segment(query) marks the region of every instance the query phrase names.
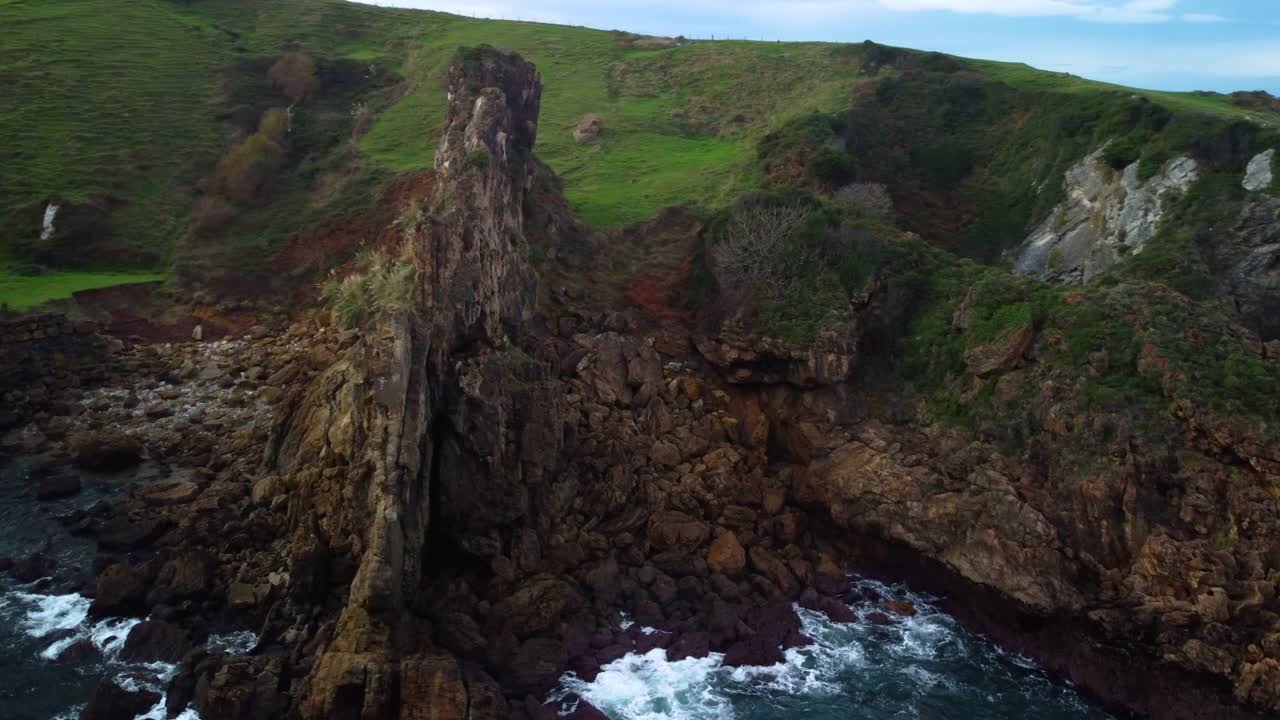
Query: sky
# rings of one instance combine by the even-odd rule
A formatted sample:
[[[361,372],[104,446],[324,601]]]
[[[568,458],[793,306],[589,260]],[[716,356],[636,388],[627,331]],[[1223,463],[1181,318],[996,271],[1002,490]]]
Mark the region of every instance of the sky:
[[[432,9],[479,17],[530,20],[670,36],[854,42],[870,39],[880,43],[988,59],[1024,62],[1040,68],[1149,89],[1230,91],[1262,89],[1280,95],[1280,0],[376,0],[376,4]]]

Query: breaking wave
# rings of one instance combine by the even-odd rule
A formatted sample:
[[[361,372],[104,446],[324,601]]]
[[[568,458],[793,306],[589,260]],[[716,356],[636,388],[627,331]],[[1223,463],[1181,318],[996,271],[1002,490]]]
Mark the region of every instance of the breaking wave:
[[[901,587],[862,579],[853,588],[864,598],[851,605],[859,620],[846,624],[833,623],[823,614],[796,607],[804,633],[814,641],[810,646],[788,650],[782,663],[766,667],[723,667],[721,655],[668,661],[665,649],[630,654],[604,666],[593,683],[567,673],[551,699],[568,703],[561,712],[571,713],[575,696],[584,699],[615,720],[778,720],[796,717],[833,720],[903,718],[923,720],[964,717],[1011,720],[1033,717],[1045,720],[1099,720],[1109,717],[1081,697],[1069,684],[1053,678],[1026,659],[1004,653],[988,641],[969,632],[935,606],[936,598]],[[889,600],[907,601],[915,613],[896,614],[884,607]]]

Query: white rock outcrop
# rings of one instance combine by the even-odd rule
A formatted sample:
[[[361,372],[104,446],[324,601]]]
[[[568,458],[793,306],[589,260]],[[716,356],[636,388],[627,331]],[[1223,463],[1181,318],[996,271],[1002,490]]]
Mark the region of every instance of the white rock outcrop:
[[[1267,189],[1272,185],[1276,150],[1270,149],[1253,157],[1247,166],[1245,175],[1242,184],[1245,189],[1252,192],[1262,191]]]
[[[1158,174],[1144,181],[1139,180],[1136,161],[1118,173],[1101,160],[1104,148],[1100,148],[1066,171],[1064,179],[1066,197],[1015,252],[1013,271],[1064,284],[1079,284],[1110,268],[1125,255],[1140,252],[1147,241],[1155,235],[1166,209],[1166,197],[1185,192],[1198,177],[1200,167],[1194,159],[1183,155],[1169,160]]]

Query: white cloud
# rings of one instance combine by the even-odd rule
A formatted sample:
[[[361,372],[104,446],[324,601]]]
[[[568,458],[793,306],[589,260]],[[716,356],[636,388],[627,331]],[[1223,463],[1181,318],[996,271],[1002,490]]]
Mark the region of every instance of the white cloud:
[[[1186,22],[1193,23],[1216,23],[1227,22],[1228,18],[1219,15],[1207,13],[1184,13],[1181,18]]]
[[[1177,4],[1177,0],[932,0],[878,0],[879,4],[888,9],[898,11],[947,11],[959,13],[1016,16],[1065,17],[1095,22],[1134,23],[1164,22],[1173,18],[1170,12]]]
[[[736,15],[764,22],[797,25],[808,23],[828,24],[876,11],[909,12],[939,11],[969,14],[1034,17],[1063,17],[1095,22],[1131,23],[1165,22],[1175,17],[1172,11],[1179,0],[652,0],[648,2],[618,2],[615,10],[675,11],[683,14]],[[576,17],[601,15],[601,5],[583,0],[545,0],[537,3],[515,0],[362,0],[366,2],[425,8],[482,17],[570,22]],[[1207,14],[1187,13],[1183,19],[1204,22]]]

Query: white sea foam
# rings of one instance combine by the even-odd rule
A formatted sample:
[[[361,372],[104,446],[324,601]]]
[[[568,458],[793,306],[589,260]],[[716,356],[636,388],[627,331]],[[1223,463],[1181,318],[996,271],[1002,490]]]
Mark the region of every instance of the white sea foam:
[[[249,653],[256,645],[258,641],[257,635],[253,631],[244,630],[225,634],[210,635],[206,643],[207,647],[211,650],[218,650],[232,654],[240,655]]]
[[[709,677],[720,670],[723,654],[713,654],[701,659],[689,658],[669,662],[665,649],[654,649],[642,655],[629,654],[604,666],[594,682],[586,683],[572,674],[564,676],[562,688],[553,698],[560,701],[570,693],[576,693],[610,716],[632,720],[709,720],[733,717],[727,698],[715,688]]]
[[[50,720],[78,720],[85,706],[82,704],[71,707],[67,710],[52,717]]]
[[[91,600],[76,594],[49,596],[19,592],[15,592],[11,595],[24,605],[31,607],[21,622],[28,635],[37,638],[43,638],[58,632],[77,629],[87,618]]]
[[[1057,717],[1105,718],[1066,687],[1051,680],[1026,658],[1000,655],[987,642],[964,631],[956,620],[936,609],[937,598],[899,586],[860,579],[854,587],[867,595],[850,606],[860,621],[846,624],[831,622],[825,614],[796,607],[802,632],[813,641],[809,646],[787,650],[781,663],[764,667],[723,667],[721,655],[669,662],[665,649],[629,654],[603,667],[595,681],[587,683],[570,672],[550,699],[562,703],[562,715],[575,710],[573,698],[581,697],[615,720],[733,720],[738,712],[753,717],[802,717],[809,713],[852,718],[885,718],[938,717],[930,708],[977,703],[998,705],[1000,718],[1020,717],[1021,708],[1053,707]],[[915,609],[915,615],[893,613],[883,607],[887,600],[907,600]],[[886,625],[866,621],[870,613],[888,614],[893,621]],[[958,667],[971,671],[967,678],[955,673]],[[634,624],[624,615],[622,628]],[[760,708],[773,708],[763,716]]]

